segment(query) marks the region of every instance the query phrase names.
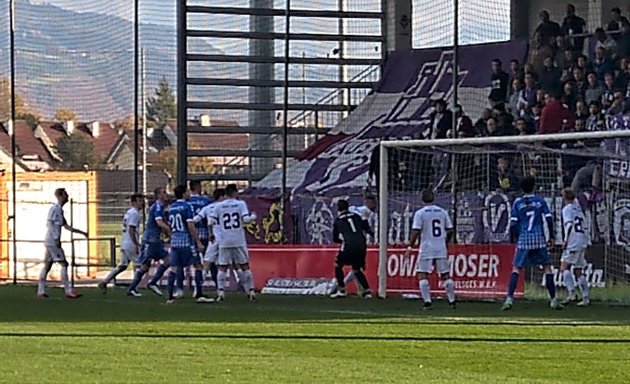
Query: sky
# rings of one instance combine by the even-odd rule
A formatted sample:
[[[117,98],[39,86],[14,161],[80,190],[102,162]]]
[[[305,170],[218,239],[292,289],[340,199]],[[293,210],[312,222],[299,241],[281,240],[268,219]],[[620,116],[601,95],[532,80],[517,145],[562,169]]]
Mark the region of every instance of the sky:
[[[510,0],[460,0],[460,43],[466,44],[506,40],[510,37]],[[452,38],[454,7],[454,0],[414,0],[413,29],[414,48],[432,47],[453,44]],[[110,14],[133,20],[133,0],[30,0],[34,3],[44,2],[81,12],[94,12]],[[175,25],[175,0],[140,0],[141,21],[169,25]],[[297,8],[308,9],[322,7],[327,9],[336,4],[337,0],[293,0],[292,4]],[[250,0],[189,0],[189,4],[211,4],[215,6],[247,6]],[[350,0],[348,4],[358,4],[365,8],[377,7],[381,0]],[[284,8],[285,1],[276,0],[275,8]]]

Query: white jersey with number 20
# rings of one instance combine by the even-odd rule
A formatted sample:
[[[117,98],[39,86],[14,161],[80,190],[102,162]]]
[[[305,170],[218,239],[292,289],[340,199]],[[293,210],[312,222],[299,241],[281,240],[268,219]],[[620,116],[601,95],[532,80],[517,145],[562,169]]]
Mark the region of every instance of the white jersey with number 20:
[[[432,259],[447,258],[446,235],[448,230],[452,230],[453,226],[451,220],[447,211],[440,207],[435,205],[431,205],[418,210],[414,215],[412,229],[420,231],[420,240],[419,259]]]
[[[228,199],[219,203],[214,207],[212,220],[218,232],[219,244],[219,248],[239,248],[247,246],[245,235],[245,231],[243,225],[251,221],[251,216],[246,204],[242,201],[233,199]]]

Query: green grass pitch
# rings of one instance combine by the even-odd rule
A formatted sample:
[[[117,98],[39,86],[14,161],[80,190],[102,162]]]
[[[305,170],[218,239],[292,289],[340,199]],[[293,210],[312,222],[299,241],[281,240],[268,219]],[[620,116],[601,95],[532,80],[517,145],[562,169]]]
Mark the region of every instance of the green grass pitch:
[[[438,300],[433,311],[421,312],[419,303],[395,298],[366,301],[355,297],[334,301],[327,298],[260,296],[257,303],[249,303],[243,295],[230,295],[225,303],[199,305],[187,297],[170,306],[146,291],[143,299],[125,297],[123,289],[113,289],[105,296],[93,289],[84,290],[85,297],[74,301],[63,298],[60,289],[49,289],[50,300],[35,299],[35,288],[3,286],[0,291],[0,383],[454,383],[627,383],[630,379],[630,308],[599,305],[583,308],[570,307],[562,311],[552,311],[545,302],[518,302],[512,312],[500,312],[498,303],[462,302],[454,312]]]

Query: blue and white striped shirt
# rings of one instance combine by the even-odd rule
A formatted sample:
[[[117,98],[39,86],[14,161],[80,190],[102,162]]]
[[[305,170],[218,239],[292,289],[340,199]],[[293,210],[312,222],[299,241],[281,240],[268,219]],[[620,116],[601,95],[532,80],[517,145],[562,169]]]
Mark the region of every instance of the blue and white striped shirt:
[[[193,245],[191,236],[188,227],[188,223],[193,221],[193,210],[189,203],[182,200],[178,200],[170,206],[168,211],[169,223],[171,230],[171,248],[182,248],[189,247]]]
[[[188,202],[192,207],[194,216],[199,214],[203,208],[211,203],[209,198],[205,196],[199,195],[191,195],[188,200]],[[209,238],[208,227],[208,221],[204,218],[195,224],[196,229],[200,240],[206,240]]]
[[[532,194],[523,196],[519,198],[514,202],[511,213],[511,226],[518,226],[518,237],[517,248],[522,250],[541,249],[548,247],[544,229],[545,221],[552,216],[545,200]]]

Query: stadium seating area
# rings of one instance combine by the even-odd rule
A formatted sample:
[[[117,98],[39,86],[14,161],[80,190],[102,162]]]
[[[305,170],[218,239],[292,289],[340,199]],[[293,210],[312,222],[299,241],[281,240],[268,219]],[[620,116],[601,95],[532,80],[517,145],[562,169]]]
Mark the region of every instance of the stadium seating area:
[[[546,11],[540,11],[541,21],[530,43],[526,63],[520,63],[516,57],[509,64],[509,69],[505,70],[500,60],[493,60],[491,77],[492,87],[489,97],[491,108],[485,110],[472,128],[468,119],[461,119],[459,123],[458,136],[488,136],[542,134],[565,132],[606,130],[605,117],[630,112],[630,23],[617,8],[611,9],[611,21],[605,26],[595,29],[592,37],[586,38],[584,20],[576,15],[573,6],[567,5],[567,14],[561,24],[551,21]]]

